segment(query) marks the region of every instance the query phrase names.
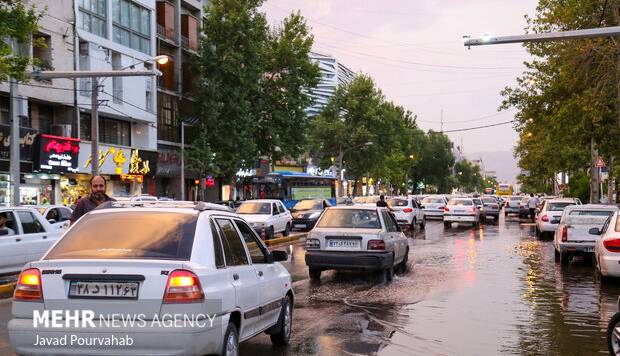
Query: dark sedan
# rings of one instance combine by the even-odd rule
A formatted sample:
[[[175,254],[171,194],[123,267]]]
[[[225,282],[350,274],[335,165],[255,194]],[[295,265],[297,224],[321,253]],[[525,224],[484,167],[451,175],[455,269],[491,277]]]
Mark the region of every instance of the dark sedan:
[[[309,199],[307,200],[301,200],[290,210],[293,218],[292,223],[293,229],[303,230],[308,231],[312,229],[321,214],[326,207],[330,207],[331,205],[328,200],[322,199]]]

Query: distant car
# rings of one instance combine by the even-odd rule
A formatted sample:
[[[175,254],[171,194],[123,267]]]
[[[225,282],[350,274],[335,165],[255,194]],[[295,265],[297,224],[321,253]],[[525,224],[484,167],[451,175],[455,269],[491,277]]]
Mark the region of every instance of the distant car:
[[[260,236],[266,239],[272,239],[276,234],[281,232],[284,236],[288,236],[292,227],[292,216],[280,200],[272,199],[260,199],[258,200],[251,200],[245,201],[238,207],[237,211],[257,232]]]
[[[424,229],[426,222],[424,216],[424,212],[412,197],[393,197],[387,200],[388,206],[390,206],[399,226],[414,229],[416,225],[419,225],[421,229]]]
[[[519,203],[519,218],[524,219],[530,217],[529,203],[530,197],[523,197]]]
[[[349,197],[340,197],[336,199],[336,204],[339,205],[352,205],[354,204],[353,200]]]
[[[609,217],[601,228],[590,228],[589,233],[596,236],[594,251],[596,269],[603,282],[607,282],[607,277],[620,277],[620,219],[618,219],[619,212],[617,210]]]
[[[585,205],[574,205],[565,207],[559,220],[554,236],[555,261],[564,263],[568,262],[568,255],[578,253],[593,253],[595,245],[598,235],[594,235],[590,234],[590,229],[594,228],[601,229],[605,223],[618,209],[615,205],[587,204]],[[550,201],[551,205],[555,200]]]
[[[494,223],[499,221],[499,216],[501,208],[501,206],[497,199],[493,197],[483,197],[481,199],[483,203],[486,218],[487,217],[491,217],[494,219]]]
[[[69,227],[70,223],[70,219],[73,211],[71,208],[61,205],[48,205],[44,206],[37,206],[35,207],[53,227],[60,229],[65,229]]]
[[[311,230],[313,228],[324,209],[331,206],[330,202],[325,199],[308,199],[298,201],[290,211],[292,216],[292,228],[307,231]]]
[[[421,200],[421,206],[424,212],[425,219],[442,219],[444,215],[444,209],[447,203],[448,202],[444,196],[435,195],[433,196],[428,196]]]
[[[385,208],[359,206],[337,207],[326,208],[315,227],[306,238],[306,250],[305,261],[309,269],[310,279],[319,280],[323,270],[382,270],[387,281],[392,279],[395,268],[404,271],[407,265],[409,248],[407,238],[400,230],[397,223],[392,214]]]
[[[158,201],[158,198],[154,196],[146,194],[143,194],[139,195],[135,195],[130,198],[131,201]]]
[[[510,214],[515,214],[519,215],[521,213],[520,208],[520,204],[523,198],[522,196],[509,196],[505,198],[504,213],[504,215],[507,216]]]
[[[454,198],[449,201],[445,208],[443,219],[445,228],[450,228],[452,223],[453,222],[464,223],[471,223],[475,227],[479,226],[481,219],[480,211],[479,209],[471,198]]]
[[[571,198],[560,198],[558,199],[554,199],[546,200],[537,215],[536,222],[536,232],[537,236],[542,236],[548,234],[554,234],[562,216],[563,211],[567,206],[576,205],[581,202]]]
[[[18,273],[26,263],[32,261],[40,259],[43,255],[60,237],[65,231],[53,226],[44,218],[38,210],[28,207],[10,207],[8,208],[0,208],[0,212],[5,213],[7,218],[6,226],[8,229],[0,230],[0,274]]]
[[[266,332],[274,344],[286,345],[291,335],[294,298],[290,273],[278,261],[287,260],[285,251],[270,251],[241,217],[214,204],[189,205],[185,207],[164,207],[151,204],[146,207],[123,207],[121,202],[114,202],[114,209],[97,209],[85,215],[39,260],[27,264],[19,276],[12,301],[12,318],[7,325],[10,343],[18,354],[31,354],[117,355],[121,354],[168,355],[239,354],[239,343]],[[95,319],[111,321],[96,324],[96,328],[78,328],[66,318],[63,322],[37,325],[35,311],[54,310],[71,312],[78,324],[78,310],[88,310]],[[130,344],[119,343],[111,347],[94,347],[92,343],[61,343],[53,347],[33,341],[39,336],[77,335],[84,340],[107,340],[113,333],[121,340],[131,340]],[[145,323],[117,323],[121,317]],[[210,320],[205,323],[194,322],[200,320]]]
[[[474,203],[478,209],[480,213],[480,221],[481,223],[485,223],[486,222],[486,218],[487,216],[485,207],[483,202],[481,198],[474,196],[472,199]]]

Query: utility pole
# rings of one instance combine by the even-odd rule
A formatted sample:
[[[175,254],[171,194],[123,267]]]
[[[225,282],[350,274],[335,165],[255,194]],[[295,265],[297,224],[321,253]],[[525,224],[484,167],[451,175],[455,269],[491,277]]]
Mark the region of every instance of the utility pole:
[[[184,201],[185,199],[185,162],[184,163],[185,157],[185,130],[184,128],[185,124],[182,120],[181,123],[181,171],[180,175],[181,181],[181,200]]]
[[[11,121],[10,144],[10,180],[12,188],[11,190],[12,194],[11,205],[14,206],[20,205],[20,182],[21,184],[20,163],[21,159],[20,154],[20,119],[17,108],[22,103],[19,103],[17,81],[16,79],[10,77],[10,103]]]
[[[444,133],[443,132],[443,109],[441,109],[440,112],[440,132]]]
[[[98,97],[98,93],[99,89],[98,84],[98,78],[94,76],[91,79],[92,88],[91,91],[91,169],[93,177],[99,174],[99,165],[98,142],[98,104],[99,106]]]

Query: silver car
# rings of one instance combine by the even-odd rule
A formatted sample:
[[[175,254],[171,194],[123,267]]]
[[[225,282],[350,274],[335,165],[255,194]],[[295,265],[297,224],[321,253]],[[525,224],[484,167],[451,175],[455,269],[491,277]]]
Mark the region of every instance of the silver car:
[[[428,219],[441,219],[444,214],[444,209],[447,203],[447,199],[443,196],[435,195],[433,196],[427,196],[421,201],[421,205],[423,209],[425,218]]]
[[[486,217],[493,217],[494,221],[494,222],[498,222],[501,207],[496,198],[492,197],[483,197],[481,199],[483,203]]]
[[[477,206],[472,198],[456,198],[450,200],[445,208],[443,220],[444,220],[444,227],[449,228],[451,227],[452,222],[464,223],[471,223],[474,227],[478,226],[481,220],[480,208]]]
[[[558,224],[565,208],[572,205],[580,205],[581,203],[578,199],[570,198],[560,198],[558,199],[553,199],[545,201],[542,207],[539,211],[536,220],[536,232],[537,236],[541,236],[545,234],[553,234],[556,230]]]
[[[395,269],[406,271],[409,249],[407,238],[401,231],[394,217],[387,209],[383,208],[360,206],[352,206],[327,208],[316,223],[315,227],[308,235],[306,242],[306,250],[305,261],[309,269],[309,275],[312,280],[320,280],[321,272],[325,270],[382,270],[387,281],[392,280]]]

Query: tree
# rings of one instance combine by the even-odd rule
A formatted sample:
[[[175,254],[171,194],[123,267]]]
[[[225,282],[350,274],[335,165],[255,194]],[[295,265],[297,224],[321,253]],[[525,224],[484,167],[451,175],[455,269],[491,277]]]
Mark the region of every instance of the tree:
[[[487,184],[480,173],[480,167],[471,163],[466,160],[461,160],[454,165],[455,176],[458,188],[464,192],[481,192]]]
[[[0,81],[6,81],[9,77],[13,77],[17,79],[25,79],[24,75],[28,65],[32,64],[32,60],[29,56],[14,52],[11,41],[16,40],[18,45],[29,44],[32,40],[32,35],[38,28],[37,23],[41,16],[33,6],[26,8],[22,0],[0,0],[0,35]]]
[[[426,185],[434,186],[439,193],[449,193],[454,185],[451,176],[452,170],[455,160],[452,150],[452,144],[448,137],[443,133],[430,130],[426,135],[422,149],[419,162],[412,169],[412,176],[415,177],[414,184],[416,185],[421,181]]]

